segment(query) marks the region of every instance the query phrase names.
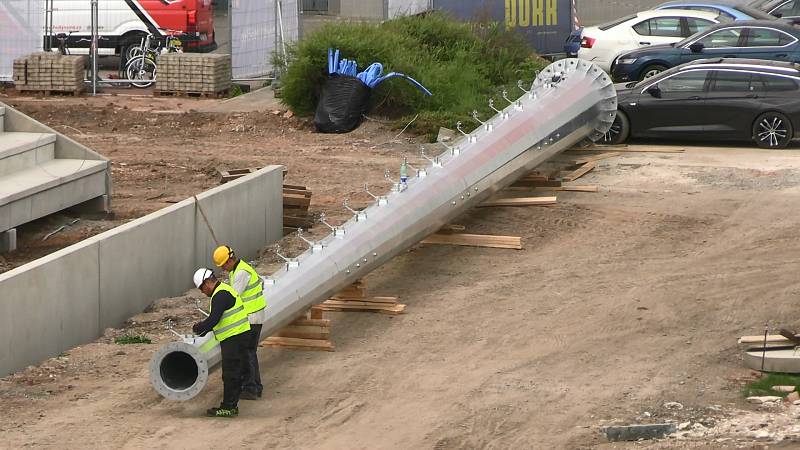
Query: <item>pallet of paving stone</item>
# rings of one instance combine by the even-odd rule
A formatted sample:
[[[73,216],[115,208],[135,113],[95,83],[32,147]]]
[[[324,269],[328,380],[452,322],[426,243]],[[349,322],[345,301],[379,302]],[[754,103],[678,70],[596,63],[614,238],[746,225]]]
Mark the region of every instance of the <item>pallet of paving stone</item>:
[[[231,55],[221,54],[171,53],[159,56],[158,62],[159,72],[156,87],[155,95],[163,96],[183,94],[193,96],[218,96],[228,92],[231,86]]]
[[[87,59],[85,56],[71,55],[64,55],[52,52],[39,52],[14,60],[13,66],[13,80],[17,90],[45,95],[60,93],[77,95],[84,91],[84,76]]]

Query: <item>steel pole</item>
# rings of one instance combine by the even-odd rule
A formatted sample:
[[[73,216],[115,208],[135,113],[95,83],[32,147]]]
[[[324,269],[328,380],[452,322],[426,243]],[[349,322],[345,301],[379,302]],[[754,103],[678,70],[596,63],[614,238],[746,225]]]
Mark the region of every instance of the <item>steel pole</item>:
[[[261,339],[265,339],[304,313],[310,306],[320,303],[429,235],[527,173],[549,158],[587,138],[595,140],[603,136],[611,126],[616,112],[616,93],[608,75],[591,63],[576,59],[565,59],[550,65],[537,77],[531,88],[478,128],[469,133],[403,184],[396,183],[389,195],[376,197],[376,202],[333,230],[325,239],[313,243],[306,252],[294,258],[264,282],[269,318],[262,328]],[[209,373],[220,363],[220,347],[210,332],[206,337],[186,336],[159,349],[150,361],[150,379],[157,392],[168,399],[187,400],[197,395],[207,385]]]
[[[98,0],[91,0],[91,32],[92,36],[91,43],[91,62],[92,68],[91,72],[92,80],[92,90],[93,96],[97,96],[98,77],[98,60],[99,26]]]

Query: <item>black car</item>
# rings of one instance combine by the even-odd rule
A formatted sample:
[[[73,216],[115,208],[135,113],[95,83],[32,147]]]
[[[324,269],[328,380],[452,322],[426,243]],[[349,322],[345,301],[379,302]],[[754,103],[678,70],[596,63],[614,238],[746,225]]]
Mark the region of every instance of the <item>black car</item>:
[[[611,68],[612,79],[619,82],[641,80],[667,69],[693,60],[718,57],[725,58],[745,58],[795,62],[800,61],[800,28],[786,21],[741,21],[715,25],[702,32],[673,44],[651,46],[621,54],[614,61]]]
[[[618,113],[611,128],[604,138],[605,143],[620,144],[630,137],[659,137],[720,140],[752,140],[762,148],[783,148],[788,145],[800,123],[800,65],[786,62],[718,58],[694,61],[666,71],[646,80],[617,85]]]

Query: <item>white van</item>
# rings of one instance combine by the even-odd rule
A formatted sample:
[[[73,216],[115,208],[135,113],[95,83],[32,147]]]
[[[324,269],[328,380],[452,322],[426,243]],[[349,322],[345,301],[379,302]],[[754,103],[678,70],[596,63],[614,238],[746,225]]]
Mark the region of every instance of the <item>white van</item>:
[[[101,39],[98,46],[98,53],[102,55],[121,54],[128,46],[137,46],[146,33],[163,36],[169,32],[176,33],[183,43],[187,51],[211,51],[216,49],[213,20],[213,8],[211,0],[98,0],[99,32]],[[62,33],[68,35],[67,44],[72,54],[88,53],[89,44],[87,40],[91,37],[91,17],[90,2],[86,0],[53,0],[53,37],[51,41],[53,48],[57,48],[59,42],[56,36]]]

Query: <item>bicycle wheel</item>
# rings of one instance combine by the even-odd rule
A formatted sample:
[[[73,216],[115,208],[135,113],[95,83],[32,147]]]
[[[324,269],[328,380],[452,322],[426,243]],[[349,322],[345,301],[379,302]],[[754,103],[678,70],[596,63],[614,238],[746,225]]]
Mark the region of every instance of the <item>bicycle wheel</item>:
[[[142,57],[139,57],[132,60],[127,64],[126,73],[128,80],[132,80],[131,83],[134,87],[141,88],[146,88],[151,86],[156,80],[157,68],[155,61],[151,59]]]

